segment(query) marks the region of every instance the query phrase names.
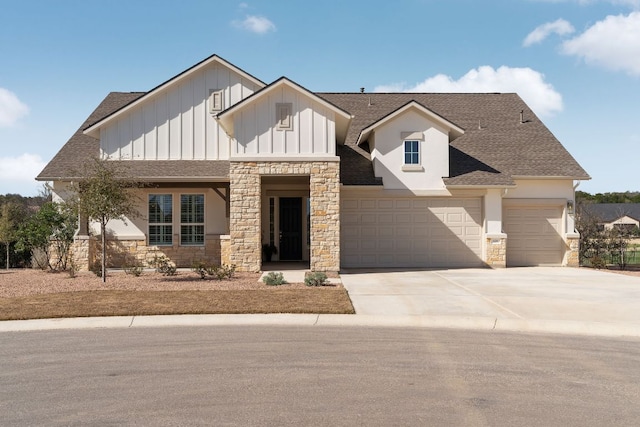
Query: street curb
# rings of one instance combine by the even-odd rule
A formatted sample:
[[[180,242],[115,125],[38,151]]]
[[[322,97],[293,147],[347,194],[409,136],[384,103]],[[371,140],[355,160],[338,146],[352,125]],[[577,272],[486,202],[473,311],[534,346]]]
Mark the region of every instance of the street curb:
[[[0,322],[0,332],[16,332],[75,329],[132,328],[209,326],[248,326],[261,325],[284,326],[314,326],[329,327],[333,326],[374,327],[397,327],[476,330],[512,332],[541,333],[610,337],[640,337],[640,324],[633,324],[609,322],[591,322],[556,320],[539,320],[508,319],[488,317],[422,316],[334,315],[330,314],[224,314],[220,315],[174,315],[101,317],[21,320]]]

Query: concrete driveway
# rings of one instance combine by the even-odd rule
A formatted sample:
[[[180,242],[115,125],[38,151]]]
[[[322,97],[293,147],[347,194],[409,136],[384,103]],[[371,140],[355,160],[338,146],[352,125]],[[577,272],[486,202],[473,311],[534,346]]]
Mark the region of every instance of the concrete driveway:
[[[348,291],[357,314],[378,317],[386,316],[402,318],[413,315],[428,319],[432,326],[437,318],[443,326],[471,326],[475,323],[493,319],[495,324],[506,329],[581,332],[613,331],[615,335],[640,335],[640,278],[613,273],[586,269],[553,267],[532,267],[528,268],[404,271],[349,271],[341,274],[342,282]]]

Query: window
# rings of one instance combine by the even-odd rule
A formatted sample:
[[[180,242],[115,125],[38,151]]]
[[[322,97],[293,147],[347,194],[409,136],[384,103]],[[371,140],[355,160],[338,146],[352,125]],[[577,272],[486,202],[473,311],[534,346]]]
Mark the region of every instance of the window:
[[[223,102],[223,90],[211,90],[209,97],[209,108],[211,113],[217,113],[222,111],[224,107]]]
[[[181,218],[181,237],[180,241],[181,245],[204,245],[204,194],[183,194],[180,197],[181,208],[180,206]]]
[[[419,144],[419,140],[404,140],[404,165],[420,165]]]
[[[172,245],[173,241],[172,238],[173,234],[172,219],[172,195],[168,194],[149,194],[148,208],[149,228],[149,245]]]
[[[292,103],[276,103],[276,113],[277,129],[282,130],[293,130],[292,110]]]

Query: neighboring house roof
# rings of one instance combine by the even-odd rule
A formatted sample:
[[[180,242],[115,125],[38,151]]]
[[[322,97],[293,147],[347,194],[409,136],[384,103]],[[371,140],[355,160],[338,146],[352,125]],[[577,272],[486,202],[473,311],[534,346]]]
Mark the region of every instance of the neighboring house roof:
[[[464,134],[451,142],[450,177],[444,180],[450,186],[497,185],[513,185],[513,178],[531,177],[591,179],[585,171],[517,94],[484,93],[317,93],[322,97],[354,115],[346,140],[346,145],[356,147],[361,131],[411,101],[415,101],[436,114],[464,129]],[[524,118],[523,123],[519,122],[521,110]],[[456,163],[460,159],[464,159],[463,163]]]
[[[589,176],[517,94],[435,94],[413,93],[310,93],[323,99],[344,119],[351,114],[343,145],[338,145],[337,152],[341,159],[341,182],[346,185],[381,185],[381,179],[375,178],[367,141],[357,141],[363,131],[406,105],[418,104],[464,132],[450,143],[450,177],[443,179],[448,187],[489,186],[509,187],[514,185],[514,178],[556,178],[589,179]],[[99,155],[99,140],[82,132],[89,124],[96,123],[144,97],[145,93],[110,93],[36,178],[41,181],[74,179],[78,177],[81,164]],[[140,179],[172,181],[196,179],[220,180],[228,178],[229,161],[145,160],[147,161],[122,161],[134,168]],[[523,111],[524,121],[520,122],[520,111]],[[286,84],[289,80],[278,79],[281,84]]]
[[[640,221],[640,204],[636,203],[583,203],[582,208],[602,221],[609,223],[626,216]]]

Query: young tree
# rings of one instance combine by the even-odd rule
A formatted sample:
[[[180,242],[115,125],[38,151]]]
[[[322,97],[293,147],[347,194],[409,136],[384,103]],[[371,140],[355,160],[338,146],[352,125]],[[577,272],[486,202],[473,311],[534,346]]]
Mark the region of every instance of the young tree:
[[[6,250],[6,269],[10,269],[10,246],[17,238],[17,233],[21,220],[26,214],[24,207],[17,203],[12,201],[7,201],[0,208],[0,242],[4,243]]]
[[[583,201],[577,205],[575,221],[576,230],[580,233],[580,248],[579,252],[580,262],[589,261],[592,266],[597,268],[601,268],[605,266],[605,256],[607,252],[608,242],[608,238],[607,233],[601,224],[602,220],[589,209],[589,203]]]
[[[47,202],[31,217],[23,224],[18,233],[18,240],[16,248],[21,251],[38,252],[44,256],[32,256],[40,269],[66,270],[69,252],[77,226],[77,214],[69,204]],[[53,243],[57,254],[57,259],[55,265],[51,265],[51,249]]]
[[[113,162],[94,159],[85,171],[84,176],[74,187],[77,197],[76,202],[79,213],[90,221],[95,221],[100,224],[102,281],[106,283],[106,227],[109,220],[124,219],[139,216],[136,206],[138,199],[135,193],[135,189],[140,187],[140,183],[129,177],[124,168]]]

